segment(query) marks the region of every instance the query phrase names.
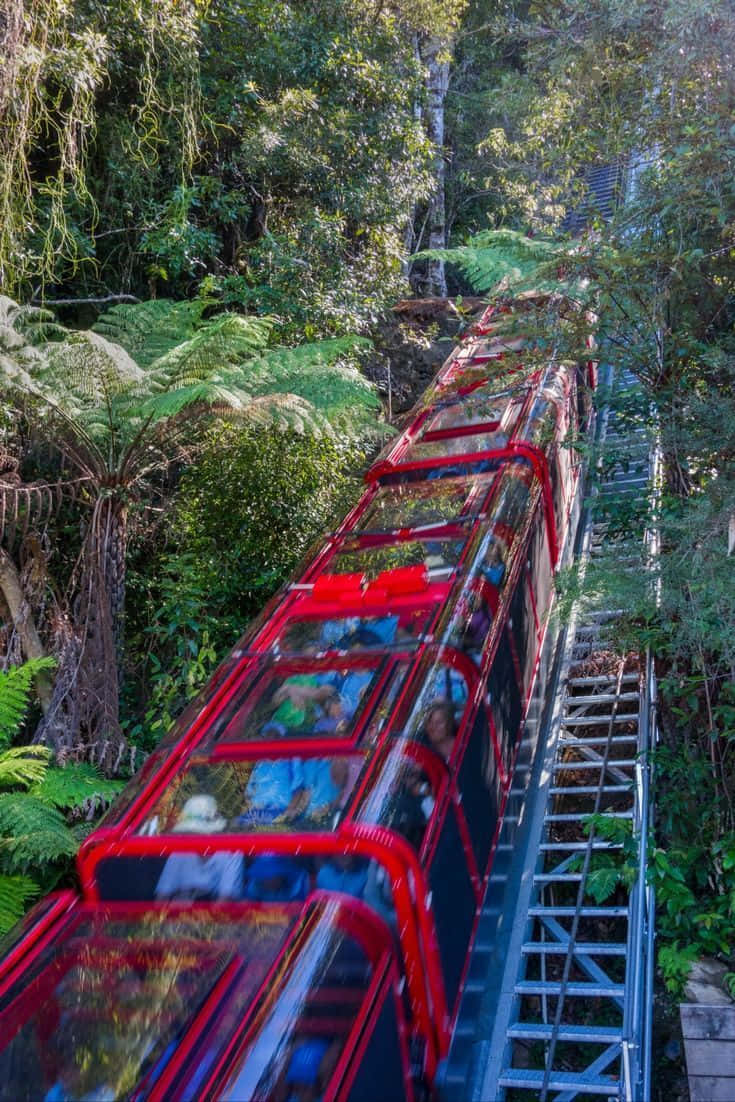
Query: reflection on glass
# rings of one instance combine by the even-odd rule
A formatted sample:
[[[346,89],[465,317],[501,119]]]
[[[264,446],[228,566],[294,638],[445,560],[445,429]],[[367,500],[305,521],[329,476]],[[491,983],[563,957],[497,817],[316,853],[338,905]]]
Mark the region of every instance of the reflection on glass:
[[[139,833],[146,834],[192,834],[270,830],[329,830],[343,811],[362,769],[364,758],[357,753],[348,756],[263,758],[255,761],[196,761],[169,785]],[[212,892],[219,898],[228,894],[220,880],[212,887],[215,874],[234,884],[238,873],[230,867],[226,872],[208,866],[198,878],[190,868],[192,898]],[[207,822],[191,813],[192,804],[199,807],[206,804],[214,817]],[[181,885],[180,879],[171,882]]]
[[[458,402],[438,411],[426,424],[424,432],[433,432],[464,428],[479,424],[490,424],[501,420],[509,398],[509,394],[486,393],[484,388],[479,388]]]
[[[247,1098],[272,1102],[314,1102],[323,1096],[364,1000],[372,969],[362,949],[335,925],[328,925],[326,920],[333,917],[332,907],[327,906],[324,919],[296,958],[291,971],[268,1010],[259,1030],[224,1087],[221,1097],[237,1102]]]
[[[431,618],[431,610],[423,609],[405,613],[379,616],[356,616],[327,619],[308,619],[292,621],[284,628],[277,645],[283,652],[297,654],[312,649],[319,654],[331,650],[354,652],[391,647],[411,647],[417,645]]]
[[[457,566],[466,540],[459,538],[443,538],[431,540],[409,540],[369,547],[361,547],[358,539],[345,541],[341,550],[330,563],[330,571],[337,573],[364,573],[369,580],[375,579],[382,571],[424,563],[431,578],[445,577]]]
[[[439,484],[423,482],[406,483],[396,486],[381,487],[355,527],[361,531],[389,531],[404,528],[413,528],[452,522],[460,516],[472,492],[483,484],[489,486],[488,478],[450,478]]]
[[[148,1085],[160,1075],[215,984],[238,954],[242,964],[240,983],[244,999],[251,1000],[284,938],[291,921],[278,912],[251,928],[246,921],[224,921],[216,915],[178,915],[175,919],[155,910],[133,919],[113,921],[103,909],[92,919],[76,924],[64,937],[42,953],[31,989],[24,981],[22,996],[6,1010],[0,1042],[0,1068],[3,1096],[16,1102],[76,1102],[127,1099],[146,1076]]]
[[[434,807],[434,798],[429,779],[419,765],[396,745],[386,759],[375,783],[358,810],[357,817],[360,821],[382,826],[396,831],[405,837],[418,852],[421,847],[425,831]]]
[[[506,448],[508,441],[508,434],[499,430],[494,432],[469,435],[463,435],[416,443],[407,452],[403,461],[407,462],[430,458],[441,458],[449,456],[462,456],[478,452],[492,451]]]
[[[248,703],[237,711],[217,735],[217,741],[269,740],[284,738],[334,737],[347,736],[354,726],[363,702],[367,700],[380,672],[379,667],[361,668],[339,665],[329,667],[322,665],[288,675],[279,674],[264,678],[264,686],[253,706]],[[307,632],[321,632],[330,624],[341,625],[346,621],[309,621]],[[383,623],[382,630],[389,635],[391,625]]]

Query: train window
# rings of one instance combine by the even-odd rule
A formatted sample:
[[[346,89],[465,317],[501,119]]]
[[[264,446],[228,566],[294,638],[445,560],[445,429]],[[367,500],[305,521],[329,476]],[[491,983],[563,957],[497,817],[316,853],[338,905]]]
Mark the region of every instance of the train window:
[[[545,447],[553,440],[555,432],[557,416],[556,406],[548,399],[540,395],[533,403],[523,426],[521,434],[524,440],[539,447]]]
[[[283,673],[279,667],[266,671],[259,683],[254,703],[249,699],[232,714],[231,709],[219,722],[211,737],[218,742],[235,742],[289,738],[318,738],[349,737],[380,677],[381,665],[342,664],[333,661],[329,664],[293,663]]]
[[[386,758],[380,773],[354,815],[357,821],[378,825],[395,831],[403,836],[417,852],[421,849],[427,827],[435,806],[435,794],[430,779],[416,760],[403,752],[402,747],[396,744]]]
[[[73,926],[62,938],[45,950],[34,979],[26,982],[2,1015],[0,1069],[5,1096],[17,1102],[35,1102],[39,1099],[130,1098],[142,1082],[149,1089],[166,1067],[182,1035],[193,1022],[208,995],[226,971],[237,969],[245,1000],[251,1001],[294,920],[274,911],[264,923],[233,922],[211,913],[150,911],[133,918],[117,918],[105,909]]]
[[[477,902],[468,870],[467,860],[457,822],[454,805],[449,804],[440,830],[438,843],[430,866],[428,878],[431,891],[431,908],[434,916],[448,1007],[452,1010],[457,996],[475,917]]]
[[[534,670],[538,644],[536,625],[531,596],[530,583],[525,566],[522,571],[511,602],[509,623],[521,671],[524,694],[529,691]]]
[[[485,709],[481,707],[476,715],[471,735],[461,762],[457,777],[457,787],[462,797],[462,807],[468,827],[476,862],[481,875],[487,867],[493,841],[495,835],[501,798],[502,783],[496,750],[489,730]]]
[[[395,731],[405,738],[422,743],[448,761],[453,754],[456,737],[459,731],[468,700],[468,690],[467,679],[461,672],[445,662],[436,662],[434,658],[413,683],[412,691],[402,710],[405,719],[399,716],[395,724]]]
[[[401,1049],[396,1000],[390,988],[384,996],[382,1007],[348,1094],[348,1102],[375,1102],[380,1099],[392,1102],[402,1102],[406,1096],[406,1084]]]
[[[497,596],[483,584],[476,584],[472,587],[465,589],[460,595],[455,606],[451,611],[446,629],[442,636],[442,641],[453,648],[466,654],[475,665],[480,665],[484,649],[489,639],[497,606]]]
[[[390,647],[405,649],[417,646],[428,629],[435,611],[431,609],[413,609],[405,613],[375,616],[355,616],[326,619],[308,618],[289,621],[279,636],[277,645],[281,652],[295,654],[309,652],[320,654],[333,650],[352,652]]]
[[[280,1102],[285,1099],[314,1100],[323,1097],[335,1072],[339,1059],[349,1041],[365,1001],[373,970],[364,950],[338,927],[324,923],[324,927],[304,945],[261,1022],[257,1033],[243,1053],[239,1054],[218,1097],[238,1102],[244,1099],[257,1099],[263,1102]],[[188,1091],[184,1097],[196,1097]]]
[[[532,465],[527,460],[518,460],[507,466],[500,478],[497,490],[493,500],[493,519],[496,527],[509,533],[519,533],[527,514],[532,487],[535,482]]]
[[[487,476],[478,476],[474,478],[450,478],[440,481],[425,481],[381,487],[355,526],[355,531],[389,531],[435,525],[453,522],[468,511],[472,502],[477,501],[490,486],[493,480]]]
[[[462,429],[476,425],[500,423],[507,406],[509,395],[490,388],[489,391],[482,387],[477,389],[456,402],[446,406],[434,414],[427,422],[424,428],[424,433]]]
[[[196,760],[172,780],[138,832],[144,834],[207,834],[270,831],[310,831],[331,830],[340,819],[364,765],[364,757],[358,753],[349,756],[311,757],[274,757],[237,761]]]
[[[530,574],[535,593],[537,616],[541,630],[544,629],[551,602],[554,581],[548,545],[548,534],[542,508],[538,507],[533,525],[529,549]]]
[[[522,713],[521,698],[507,628],[501,633],[490,673],[488,684],[488,701],[497,741],[505,771],[509,774],[513,762]]]
[[[384,571],[402,567],[425,564],[430,579],[437,580],[449,577],[459,563],[467,537],[466,533],[451,538],[443,536],[432,539],[409,539],[367,546],[358,538],[346,539],[328,566],[331,573],[362,573],[371,581]]]
[[[327,853],[307,856],[277,853],[265,850],[253,856],[240,851],[215,846],[169,852],[162,841],[163,853],[120,853],[99,859],[94,872],[96,889],[103,902],[156,902],[160,903],[221,902],[292,903],[305,900],[313,890],[343,893],[363,900],[391,926],[395,926],[395,914],[390,884],[383,868],[376,861],[357,855]]]
[[[402,462],[410,462],[419,460],[467,455],[473,453],[500,450],[506,448],[508,441],[508,433],[498,430],[469,435],[465,434],[432,440],[420,441],[410,447],[403,458]]]

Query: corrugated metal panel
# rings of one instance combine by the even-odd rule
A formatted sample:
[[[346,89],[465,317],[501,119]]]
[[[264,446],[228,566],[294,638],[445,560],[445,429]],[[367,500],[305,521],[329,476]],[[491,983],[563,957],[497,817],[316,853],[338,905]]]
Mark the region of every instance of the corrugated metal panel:
[[[562,224],[563,230],[574,235],[581,233],[595,217],[607,221],[612,217],[624,194],[624,186],[625,166],[623,162],[617,161],[610,164],[592,167],[585,172],[584,181],[586,196],[575,208],[568,212]]]

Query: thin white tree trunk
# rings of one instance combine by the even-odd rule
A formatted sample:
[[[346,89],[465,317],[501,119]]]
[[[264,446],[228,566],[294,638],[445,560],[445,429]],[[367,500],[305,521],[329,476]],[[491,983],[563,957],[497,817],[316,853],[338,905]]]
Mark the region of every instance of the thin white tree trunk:
[[[449,43],[437,39],[430,39],[425,48],[424,57],[427,68],[427,97],[426,120],[427,134],[434,147],[433,168],[434,185],[429,207],[428,224],[429,233],[428,244],[429,249],[440,249],[446,246],[445,178],[446,170],[444,143],[445,102],[449,81]],[[447,292],[444,260],[431,260],[428,265],[427,276],[427,290],[429,294],[445,297]]]

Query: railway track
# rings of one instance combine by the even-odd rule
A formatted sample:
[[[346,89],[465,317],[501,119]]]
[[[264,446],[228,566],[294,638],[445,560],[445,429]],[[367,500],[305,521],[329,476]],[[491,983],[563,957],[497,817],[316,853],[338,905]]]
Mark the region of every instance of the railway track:
[[[521,817],[504,826],[505,842],[514,855],[501,889],[490,880],[468,980],[442,1082],[442,1098],[450,1102],[554,1097],[559,1102],[603,1096],[634,1102],[650,1099],[650,1024],[653,965],[653,898],[646,881],[646,843],[649,819],[649,754],[655,735],[655,682],[650,657],[615,654],[614,626],[621,609],[578,605],[557,645],[551,700],[536,755],[529,745],[529,761],[518,782],[528,787]],[[604,508],[611,501],[640,499],[651,492],[655,467],[644,434],[629,435],[612,414],[603,417],[600,432],[606,449],[624,449],[625,456],[613,463],[596,491],[588,496],[579,549],[581,568],[613,546],[618,564],[640,564],[639,534],[612,533]],[[633,380],[622,376],[617,386],[629,387]]]

